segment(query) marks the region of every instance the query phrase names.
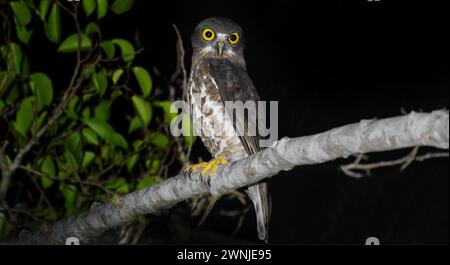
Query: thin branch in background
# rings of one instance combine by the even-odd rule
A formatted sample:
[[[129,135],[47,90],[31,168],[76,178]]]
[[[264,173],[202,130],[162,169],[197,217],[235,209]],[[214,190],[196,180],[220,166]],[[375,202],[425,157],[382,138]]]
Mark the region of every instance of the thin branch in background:
[[[134,224],[129,224],[125,225],[121,228],[120,237],[121,238],[118,243],[120,245],[125,245],[129,243],[133,235],[134,230]]]
[[[118,194],[114,192],[113,191],[108,189],[103,185],[100,183],[92,181],[78,180],[74,181],[69,179],[52,176],[48,175],[33,169],[29,167],[24,166],[20,166],[20,170],[21,169],[29,173],[42,177],[46,177],[54,181],[62,182],[69,181],[74,184],[78,183],[83,185],[95,187],[99,189],[100,189],[107,194],[111,195],[113,196]],[[37,183],[34,184],[38,185]]]
[[[207,218],[212,210],[213,207],[220,198],[220,196],[211,196],[210,200],[209,201],[208,205],[205,210],[197,226],[199,227],[203,226]]]
[[[177,69],[172,78],[173,82],[181,73],[182,77],[181,84],[182,96],[182,100],[186,102],[188,93],[187,89],[188,77],[186,68],[185,63],[185,51],[183,41],[180,33],[178,27],[174,24],[172,24],[177,36],[177,43],[176,45],[177,49]],[[185,160],[184,164],[189,163],[190,156],[192,152],[193,133],[191,129],[190,136],[189,144],[184,160]],[[180,146],[180,143],[177,144]],[[192,116],[191,119],[192,121]]]
[[[225,210],[220,211],[220,213],[222,216],[234,218],[237,217],[239,217],[238,222],[233,232],[231,237],[234,238],[240,230],[242,226],[244,220],[248,212],[250,211],[251,207],[247,207],[242,210],[232,211],[223,211]]]
[[[41,201],[44,200],[48,207],[53,211],[55,211],[55,209],[48,199],[46,195],[45,196],[45,192],[41,187],[37,181],[35,177],[36,176],[32,176],[32,181],[36,188],[39,192],[40,196],[40,200],[39,204],[41,204]]]
[[[134,236],[130,243],[133,245],[136,245],[141,237],[146,228],[148,224],[147,220],[144,219],[146,218],[141,218],[139,222],[139,224],[136,231]]]
[[[361,160],[359,157],[355,162],[347,165],[341,166],[341,170],[348,176],[355,178],[359,178],[364,177],[367,175],[371,176],[371,171],[375,169],[397,166],[401,166],[399,171],[404,171],[408,167],[415,161],[422,162],[426,160],[438,158],[444,158],[449,157],[449,152],[428,153],[424,155],[418,156],[419,147],[415,147],[409,154],[399,159],[388,161],[384,161],[373,163],[360,164]],[[356,172],[354,171],[365,171],[366,175]]]
[[[174,24],[172,24],[177,36],[177,45],[176,43],[177,51],[177,69],[175,73],[174,73],[172,77],[172,81],[176,81],[175,80],[181,73],[182,77],[181,83],[182,93],[182,98],[185,102],[187,98],[187,73],[184,60],[185,60],[185,51],[183,41],[180,33],[178,27]]]

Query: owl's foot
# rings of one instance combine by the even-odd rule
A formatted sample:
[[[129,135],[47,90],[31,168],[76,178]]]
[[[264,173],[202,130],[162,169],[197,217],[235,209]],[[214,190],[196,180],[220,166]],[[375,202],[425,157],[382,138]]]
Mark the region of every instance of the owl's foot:
[[[218,157],[208,162],[204,162],[191,166],[190,170],[195,172],[202,168],[201,175],[204,176],[208,175],[211,177],[214,175],[219,165],[224,164],[222,165],[226,165],[230,163],[223,157]]]

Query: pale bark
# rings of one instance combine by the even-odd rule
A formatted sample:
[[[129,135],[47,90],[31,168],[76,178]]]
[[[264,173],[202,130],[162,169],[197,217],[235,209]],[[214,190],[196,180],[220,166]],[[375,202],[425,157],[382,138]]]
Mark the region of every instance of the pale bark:
[[[33,243],[50,243],[59,244],[64,243],[68,237],[78,237],[82,242],[96,236],[109,229],[131,221],[141,215],[155,213],[171,207],[180,202],[201,194],[223,195],[229,192],[255,183],[297,166],[318,164],[360,153],[379,152],[418,146],[425,146],[445,149],[449,149],[449,116],[447,111],[437,111],[430,113],[412,113],[408,115],[393,118],[377,120],[364,120],[358,123],[341,127],[315,135],[290,139],[285,138],[277,142],[272,146],[254,155],[224,166],[219,167],[213,178],[202,177],[198,171],[187,174],[180,174],[154,186],[128,194],[111,203],[95,205],[86,213],[59,221],[38,232],[22,233],[20,242]]]

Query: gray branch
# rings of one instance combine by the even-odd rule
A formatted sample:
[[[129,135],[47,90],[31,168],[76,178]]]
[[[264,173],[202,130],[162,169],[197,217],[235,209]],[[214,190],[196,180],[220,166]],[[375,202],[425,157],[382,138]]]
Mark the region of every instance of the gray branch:
[[[31,243],[43,243],[62,244],[70,237],[76,237],[82,241],[87,241],[109,229],[133,221],[136,217],[146,214],[154,214],[171,207],[180,202],[202,194],[222,195],[273,176],[282,171],[287,171],[297,166],[318,164],[360,153],[377,152],[419,146],[427,146],[442,149],[449,149],[449,115],[447,111],[436,111],[431,113],[414,113],[404,116],[379,120],[364,120],[358,123],[345,126],[315,135],[290,139],[284,138],[273,145],[254,155],[224,166],[219,167],[214,177],[208,181],[207,177],[202,177],[199,172],[192,172],[188,174],[180,174],[154,186],[128,194],[111,203],[95,205],[86,213],[59,221],[37,232],[21,233],[20,242]]]

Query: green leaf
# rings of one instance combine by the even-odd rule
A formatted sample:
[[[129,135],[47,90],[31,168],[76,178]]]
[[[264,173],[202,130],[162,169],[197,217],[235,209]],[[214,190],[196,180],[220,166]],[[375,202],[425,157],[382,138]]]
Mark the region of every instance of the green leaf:
[[[91,111],[89,107],[87,105],[83,110],[81,115],[82,115],[83,118],[90,118],[91,116]]]
[[[151,160],[146,162],[146,165],[149,169],[149,174],[152,175],[156,175],[158,172],[160,168],[161,161],[159,160]]]
[[[85,154],[83,158],[82,167],[83,169],[90,165],[95,158],[97,156],[94,153],[90,152],[85,152]]]
[[[10,5],[14,13],[15,17],[20,25],[24,27],[28,25],[30,23],[31,19],[31,13],[29,9],[25,3],[24,2],[14,1],[15,2],[11,2]]]
[[[40,16],[41,20],[45,21],[46,16],[48,12],[48,10],[50,6],[51,1],[49,0],[41,0],[39,5],[39,9],[38,14],[39,12],[39,18]]]
[[[53,98],[53,87],[52,82],[48,76],[46,74],[42,73],[35,73],[30,76],[30,85],[36,97],[37,105],[37,110],[38,112],[42,110],[43,108],[51,105]]]
[[[63,160],[65,163],[64,167],[63,165],[64,173],[63,171],[64,175],[65,175],[69,176],[75,172],[78,171],[80,163],[81,163],[70,151],[66,150],[63,154]]]
[[[24,56],[22,66],[22,74],[26,76],[29,75],[30,71],[30,65],[29,60],[27,56]]]
[[[152,109],[150,103],[144,99],[138,96],[133,96],[132,99],[133,104],[134,108],[138,115],[141,121],[145,127],[148,127],[152,117]]]
[[[9,47],[10,49],[10,54],[6,55],[9,56],[11,56],[11,59],[13,63],[13,67],[15,72],[19,74],[20,74],[22,67],[22,57],[23,59],[22,51],[20,48],[20,46],[13,42],[12,41]]]
[[[106,16],[108,9],[108,0],[97,0],[97,19],[99,20]]]
[[[120,47],[121,51],[121,55],[124,61],[127,62],[131,62],[135,57],[135,50],[132,44],[126,40],[122,39],[116,39],[112,40],[112,42]]]
[[[79,43],[79,35],[77,34],[73,34],[64,40],[61,44],[58,49],[58,52],[63,53],[68,53],[77,52],[79,47],[81,52],[90,49],[92,45],[92,43],[88,36],[84,35],[86,34],[81,34],[81,43]],[[78,45],[81,44],[80,46]]]
[[[9,93],[6,98],[6,103],[8,104],[12,104],[19,100],[20,96],[19,91],[19,87],[17,85],[13,85]],[[12,72],[11,72],[9,73],[14,73]]]
[[[66,150],[67,150],[73,155],[77,162],[77,163],[81,161],[81,137],[80,133],[76,132],[67,137],[64,143]]]
[[[77,187],[73,185],[67,185],[62,183],[59,188],[63,195],[65,199],[65,207],[66,211],[65,215],[67,216],[71,216],[76,214],[76,203],[78,196],[79,193]]]
[[[77,109],[78,104],[80,100],[81,99],[77,96],[75,96],[68,104],[67,111],[67,115],[71,118],[75,120],[78,118]]]
[[[94,119],[106,121],[108,120],[110,116],[110,112],[111,102],[107,100],[104,100],[99,103],[99,105],[95,108],[94,113]]]
[[[53,222],[60,218],[57,212],[53,209],[49,207],[43,208],[38,207],[38,208],[31,209],[31,212],[33,215],[34,216],[42,218],[50,222]]]
[[[84,123],[88,126],[94,131],[106,142],[113,145],[118,146],[124,149],[128,149],[128,145],[126,141],[123,137],[123,136],[115,132],[111,125],[107,122],[102,120],[94,119],[90,119],[92,120],[84,120]]]
[[[170,126],[171,121],[175,118],[177,117],[178,113],[172,113],[171,110],[172,102],[170,101],[155,101],[153,104],[157,107],[161,108],[164,112],[165,116],[165,120]]]
[[[85,33],[85,34],[89,36],[89,35],[93,35],[95,34],[99,35],[101,34],[101,30],[99,26],[97,26],[99,25],[93,22],[91,22],[86,26]]]
[[[110,7],[113,12],[120,15],[130,10],[132,7],[134,3],[134,0],[115,0],[111,6],[112,7]]]
[[[43,160],[40,168],[41,172],[49,176],[56,176],[56,172],[54,163],[51,157],[50,156],[46,156]]]
[[[26,137],[27,133],[30,128],[32,124],[34,115],[33,112],[33,107],[32,105],[34,101],[34,98],[30,97],[31,98],[26,98],[21,104],[16,115],[16,120],[14,124],[15,128],[19,134],[20,134],[24,137]]]
[[[138,141],[133,142],[132,147],[133,145],[134,150],[138,150],[142,145],[144,142],[145,141],[140,140],[136,140]]]
[[[86,142],[89,144],[97,146],[99,143],[97,135],[94,131],[88,128],[86,128],[82,130],[82,134]]]
[[[137,79],[143,95],[144,97],[148,97],[150,95],[153,85],[151,77],[147,70],[141,67],[133,67],[133,72],[135,75],[136,79]]]
[[[83,0],[82,3],[84,11],[87,17],[89,17],[95,11],[96,5],[96,1],[94,0]]]
[[[115,47],[113,42],[111,41],[104,41],[100,43],[100,47],[102,48],[106,55],[108,59],[113,59],[115,55]]]
[[[15,72],[0,72],[0,98],[2,98],[3,94],[6,93],[7,89],[14,81],[17,75]]]
[[[111,94],[111,101],[113,101],[117,99],[119,97],[123,95],[123,93],[119,90],[114,90]]]
[[[129,193],[129,185],[125,179],[121,177],[114,179],[109,181],[105,183],[105,187],[112,190],[115,190],[116,192],[124,194]]]
[[[167,149],[169,145],[169,139],[166,135],[159,133],[157,133],[151,136],[151,143],[155,146],[163,150]]]
[[[41,176],[40,178],[41,184],[44,189],[49,189],[54,183],[54,181],[48,177],[46,176]]]
[[[129,173],[130,172],[132,171],[139,160],[139,156],[137,155],[135,155],[129,159],[127,163],[127,167]]]
[[[120,147],[124,149],[126,149],[128,148],[128,144],[123,136],[117,133],[114,133],[110,135],[110,144]]]
[[[39,129],[43,127],[42,126],[46,120],[48,116],[48,112],[46,111],[45,111],[41,113],[38,118],[36,123],[36,127],[39,131]]]
[[[34,0],[23,0],[30,10],[31,9],[32,11],[36,11],[37,10],[37,6],[35,5]]]
[[[52,177],[56,176],[55,164],[54,163],[50,156],[46,156],[43,160],[40,169],[40,171],[46,175],[48,175],[46,176],[41,176],[41,184],[45,190],[49,188],[53,185],[54,181],[48,177],[48,176],[52,176]]]
[[[17,25],[16,29],[16,33],[19,40],[23,43],[28,44],[32,34],[32,31],[27,30],[26,27],[24,27]]]
[[[92,81],[98,93],[102,96],[104,95],[108,86],[108,82],[107,75],[106,71],[101,71],[97,73],[94,73],[92,76]]]
[[[106,145],[101,148],[101,159],[105,161],[105,162],[109,162],[111,154],[111,152],[113,147],[110,145]]]
[[[121,76],[123,75],[124,71],[123,69],[118,69],[114,71],[112,75],[112,80],[114,85],[116,85],[120,79]]]
[[[61,39],[61,21],[60,8],[57,4],[53,4],[48,21],[46,24],[45,31],[49,40],[54,43],[59,43]]]
[[[143,127],[143,125],[141,119],[138,117],[134,117],[136,118],[133,118],[129,126],[129,130],[128,133],[130,134],[139,129]]]
[[[163,181],[164,180],[160,177],[156,176],[151,176],[146,178],[145,178],[139,181],[137,186],[136,189],[139,190],[152,186]]]

